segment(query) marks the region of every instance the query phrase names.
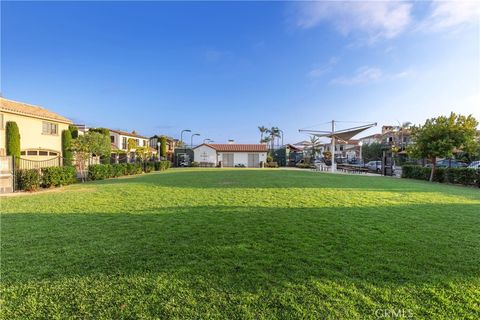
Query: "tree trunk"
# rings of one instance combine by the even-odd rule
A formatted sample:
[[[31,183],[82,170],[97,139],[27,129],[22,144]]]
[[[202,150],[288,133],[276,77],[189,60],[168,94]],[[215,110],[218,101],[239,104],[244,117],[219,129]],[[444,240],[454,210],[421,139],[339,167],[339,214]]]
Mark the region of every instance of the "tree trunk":
[[[432,169],[430,174],[430,178],[429,181],[432,182],[433,182],[434,175],[436,167],[436,158],[432,158]]]

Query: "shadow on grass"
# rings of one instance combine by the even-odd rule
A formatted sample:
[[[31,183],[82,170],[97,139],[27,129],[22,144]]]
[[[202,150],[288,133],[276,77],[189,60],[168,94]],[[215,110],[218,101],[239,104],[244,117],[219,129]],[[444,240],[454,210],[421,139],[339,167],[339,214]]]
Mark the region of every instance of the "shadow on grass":
[[[207,281],[212,287],[220,290],[249,291],[277,287],[284,283],[302,283],[311,279],[327,281],[357,280],[380,285],[397,286],[410,283],[427,283],[442,280],[466,279],[480,275],[480,242],[478,205],[420,205],[368,208],[319,208],[289,209],[245,207],[216,207],[172,208],[134,214],[49,214],[33,215],[29,213],[6,214],[2,218],[2,279],[5,285],[34,280],[50,280],[80,276],[105,276],[147,274],[168,274],[188,282]]]

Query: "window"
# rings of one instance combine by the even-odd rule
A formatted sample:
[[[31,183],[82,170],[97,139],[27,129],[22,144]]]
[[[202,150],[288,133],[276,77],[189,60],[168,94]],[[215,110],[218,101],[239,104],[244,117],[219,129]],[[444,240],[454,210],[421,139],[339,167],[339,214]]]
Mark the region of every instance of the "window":
[[[52,156],[58,156],[58,152],[49,152],[49,155]]]
[[[42,156],[48,156],[48,151],[39,151],[39,154],[37,155]]]
[[[32,150],[28,151],[27,150],[27,155],[36,155],[34,156],[38,155],[38,151],[36,150],[32,151]]]
[[[22,155],[26,155],[26,152],[25,151],[21,151],[20,155],[21,154]]]
[[[126,150],[127,148],[127,139],[126,137],[122,137],[122,149]]]
[[[139,139],[135,139],[136,143],[136,146],[140,146],[139,141]]]
[[[114,136],[110,136],[111,143],[115,143],[115,137]]]
[[[0,129],[4,129],[4,115],[2,114],[0,114]]]
[[[58,133],[58,125],[54,123],[48,122],[43,122],[42,125],[42,134],[53,135],[57,135]]]

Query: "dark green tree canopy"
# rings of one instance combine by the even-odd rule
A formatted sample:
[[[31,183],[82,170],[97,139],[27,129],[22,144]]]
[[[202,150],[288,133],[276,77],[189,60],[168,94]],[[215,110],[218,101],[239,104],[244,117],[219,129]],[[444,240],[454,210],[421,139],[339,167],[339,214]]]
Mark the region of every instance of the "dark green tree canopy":
[[[20,143],[20,136],[19,129],[16,123],[16,122],[11,121],[7,121],[6,124],[6,131],[5,129],[6,137],[6,151],[7,155],[11,155],[16,157],[20,157],[21,148]]]
[[[72,135],[70,130],[63,130],[62,133],[62,152],[64,160],[63,165],[68,166],[72,165],[73,154],[71,148],[72,139]]]
[[[162,157],[166,157],[167,153],[167,138],[165,136],[161,136],[160,139],[160,156]]]
[[[412,127],[411,135],[413,144],[408,149],[409,154],[415,158],[426,158],[432,161],[431,181],[433,178],[437,157],[444,158],[452,157],[454,153],[459,151],[470,152],[474,151],[478,145],[477,139],[478,135],[477,131],[478,121],[471,115],[468,116],[458,115],[452,112],[449,116],[442,116],[426,120],[425,124]]]

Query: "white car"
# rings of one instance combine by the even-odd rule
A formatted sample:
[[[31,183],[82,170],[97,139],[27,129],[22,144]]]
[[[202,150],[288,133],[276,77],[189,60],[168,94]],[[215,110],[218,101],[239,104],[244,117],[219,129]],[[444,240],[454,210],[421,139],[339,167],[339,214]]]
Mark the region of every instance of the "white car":
[[[479,169],[480,169],[480,161],[473,161],[468,167],[468,168]]]

